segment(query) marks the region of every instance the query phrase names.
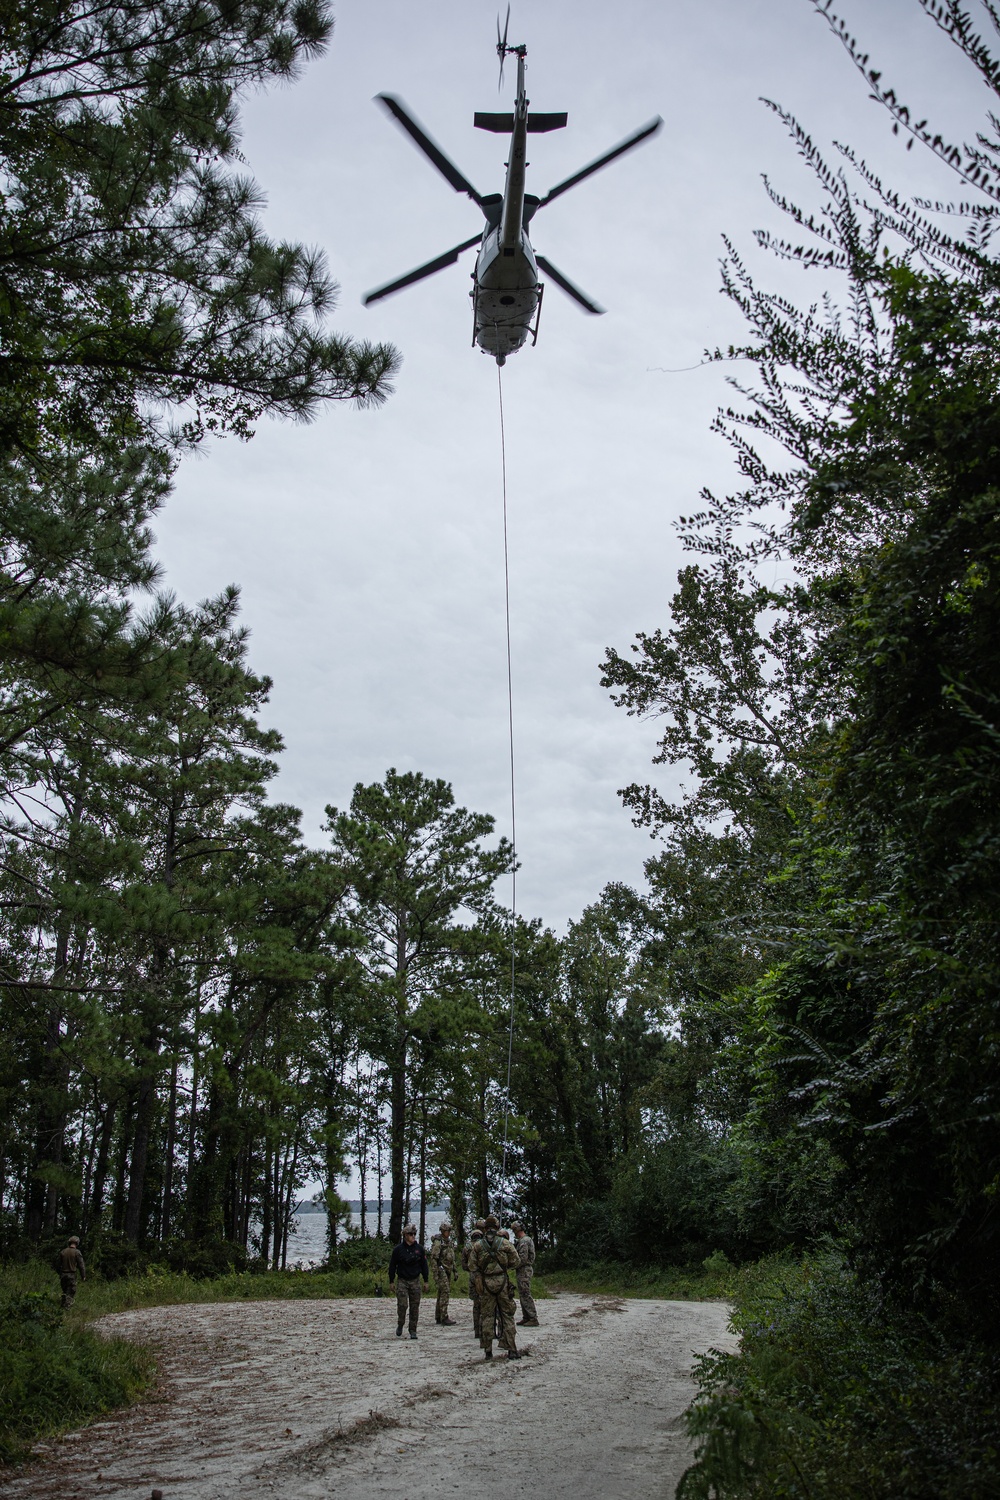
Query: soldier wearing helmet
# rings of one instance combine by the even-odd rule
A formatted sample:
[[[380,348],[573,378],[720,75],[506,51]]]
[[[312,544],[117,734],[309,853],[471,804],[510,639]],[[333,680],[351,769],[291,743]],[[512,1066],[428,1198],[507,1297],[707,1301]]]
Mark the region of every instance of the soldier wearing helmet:
[[[499,1342],[506,1351],[508,1359],[519,1359],[514,1320],[515,1307],[507,1272],[518,1265],[518,1255],[513,1246],[500,1235],[499,1220],[490,1214],[485,1221],[482,1238],[473,1245],[470,1255],[470,1279],[476,1279],[481,1298],[480,1339],[486,1360],[492,1359],[495,1327],[499,1322]]]
[[[510,1225],[514,1235],[515,1247],[518,1256],[517,1283],[522,1315],[520,1326],[538,1327],[537,1309],[531,1294],[531,1283],[533,1275],[536,1252],[533,1240],[527,1233],[523,1224],[515,1221]]]
[[[469,1273],[468,1296],[472,1303],[474,1336],[479,1342],[481,1329],[480,1325],[481,1299],[477,1287],[476,1278],[471,1271],[471,1257],[474,1246],[482,1239],[483,1232],[485,1225],[485,1220],[479,1219],[475,1223],[470,1235],[470,1239],[462,1250],[462,1267]]]
[[[455,1326],[455,1321],[448,1316],[451,1283],[456,1274],[456,1256],[455,1245],[451,1238],[451,1224],[447,1221],[442,1221],[438,1235],[434,1237],[430,1254],[430,1258],[437,1290],[435,1317],[436,1324],[447,1326]]]

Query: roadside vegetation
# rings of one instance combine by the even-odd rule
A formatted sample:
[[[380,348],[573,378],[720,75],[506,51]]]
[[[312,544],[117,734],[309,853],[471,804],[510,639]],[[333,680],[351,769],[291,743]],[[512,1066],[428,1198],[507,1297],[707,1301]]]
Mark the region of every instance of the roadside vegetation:
[[[690,1431],[701,1447],[699,1459],[679,1487],[677,1500],[775,1500],[780,1497],[809,1497],[813,1500],[867,1500],[873,1496],[920,1496],[930,1500],[957,1500],[1000,1493],[1000,1359],[989,1338],[962,1337],[916,1313],[887,1309],[872,1287],[849,1268],[840,1254],[829,1250],[800,1262],[772,1259],[739,1273],[734,1284],[734,1327],[741,1340],[738,1354],[710,1354],[699,1361],[700,1396],[689,1416]]]
[[[51,1290],[22,1291],[17,1284],[39,1278],[23,1277],[0,1279],[0,1465],[24,1463],[37,1439],[80,1425],[104,1412],[130,1402],[148,1388],[156,1373],[151,1354],[128,1340],[101,1338],[76,1320],[65,1321]]]

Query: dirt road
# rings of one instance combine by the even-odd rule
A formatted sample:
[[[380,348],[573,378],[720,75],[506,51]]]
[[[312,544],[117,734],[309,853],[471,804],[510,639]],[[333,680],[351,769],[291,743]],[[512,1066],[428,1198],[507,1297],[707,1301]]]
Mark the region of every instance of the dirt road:
[[[485,1363],[472,1338],[469,1302],[452,1301],[457,1328],[435,1327],[432,1301],[424,1301],[419,1340],[395,1339],[394,1301],[376,1299],[174,1306],[113,1315],[100,1326],[153,1346],[162,1373],[158,1391],[137,1406],[50,1446],[43,1462],[4,1487],[4,1500],[144,1500],[157,1487],[166,1500],[367,1500],[424,1500],[483,1486],[579,1500],[668,1500],[689,1459],[679,1416],[690,1398],[692,1354],[728,1343],[726,1307],[715,1303],[642,1301],[565,1294],[539,1304],[543,1327],[524,1331],[522,1361]]]

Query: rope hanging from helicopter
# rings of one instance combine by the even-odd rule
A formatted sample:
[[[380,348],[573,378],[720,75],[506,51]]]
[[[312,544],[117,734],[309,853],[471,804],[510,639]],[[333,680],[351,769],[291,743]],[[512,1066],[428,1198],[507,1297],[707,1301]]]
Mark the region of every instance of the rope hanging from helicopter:
[[[510,792],[511,847],[510,990],[507,1059],[504,1099],[502,1156],[500,1190],[497,1200],[501,1218],[507,1195],[507,1165],[515,1011],[517,902],[516,895],[517,855],[516,834],[516,787],[513,712],[513,695],[509,569],[507,480],[502,377],[502,367],[498,361],[497,368],[500,434],[506,650]]]

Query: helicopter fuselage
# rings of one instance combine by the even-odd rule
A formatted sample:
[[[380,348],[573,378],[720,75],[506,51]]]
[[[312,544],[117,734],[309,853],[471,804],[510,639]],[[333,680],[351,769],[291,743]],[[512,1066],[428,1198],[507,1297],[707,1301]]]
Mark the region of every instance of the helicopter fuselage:
[[[507,356],[521,348],[532,331],[540,301],[537,263],[526,230],[539,200],[525,191],[527,159],[528,101],[525,92],[523,52],[519,49],[517,98],[513,116],[504,192],[483,198],[481,204],[487,223],[473,276],[474,342],[502,364]]]

